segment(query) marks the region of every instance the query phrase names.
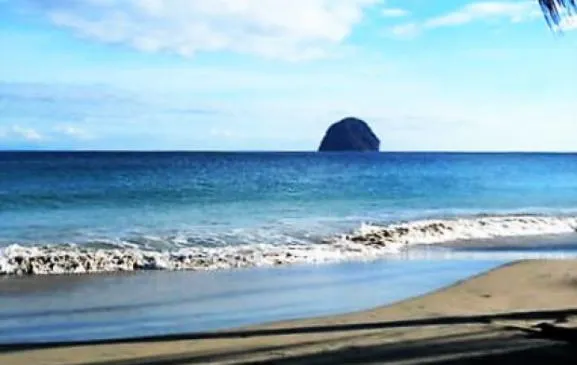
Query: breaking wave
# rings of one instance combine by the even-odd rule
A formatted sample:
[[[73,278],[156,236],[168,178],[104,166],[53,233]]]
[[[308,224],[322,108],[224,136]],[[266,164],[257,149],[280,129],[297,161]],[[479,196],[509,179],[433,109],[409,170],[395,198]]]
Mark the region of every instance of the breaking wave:
[[[394,256],[413,245],[446,243],[454,241],[481,240],[498,238],[565,234],[577,231],[577,216],[506,215],[502,216],[481,216],[464,218],[420,220],[386,225],[363,225],[356,231],[349,234],[328,238],[319,243],[254,244],[232,245],[220,247],[186,247],[173,250],[155,250],[129,246],[114,248],[92,248],[70,245],[65,247],[59,246],[27,247],[14,244],[0,250],[0,275],[26,275],[71,274],[148,270],[211,270],[297,264],[314,264],[358,260],[370,260]]]

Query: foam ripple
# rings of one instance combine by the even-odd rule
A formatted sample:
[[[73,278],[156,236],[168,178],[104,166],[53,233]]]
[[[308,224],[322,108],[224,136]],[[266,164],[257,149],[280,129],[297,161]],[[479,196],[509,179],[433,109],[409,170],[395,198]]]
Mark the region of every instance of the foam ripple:
[[[343,237],[348,241],[380,245],[394,244],[398,245],[419,244],[434,244],[455,241],[488,239],[504,237],[515,237],[562,234],[577,232],[577,217],[571,216],[506,215],[504,216],[481,216],[470,218],[427,220],[421,220],[384,226],[364,225],[354,234]]]
[[[16,244],[0,249],[0,275],[23,275],[76,274],[144,270],[210,270],[298,264],[313,264],[357,260],[370,260],[398,254],[407,246],[417,244],[436,244],[454,241],[487,239],[505,237],[546,235],[570,233],[577,231],[577,217],[562,217],[527,215],[483,216],[469,218],[422,220],[381,226],[365,224],[351,234],[330,238],[318,244],[301,244],[293,243],[281,245],[266,244],[238,245],[219,247],[188,247],[170,251],[157,251],[131,247],[99,249],[76,246],[60,247],[56,246],[26,247]]]

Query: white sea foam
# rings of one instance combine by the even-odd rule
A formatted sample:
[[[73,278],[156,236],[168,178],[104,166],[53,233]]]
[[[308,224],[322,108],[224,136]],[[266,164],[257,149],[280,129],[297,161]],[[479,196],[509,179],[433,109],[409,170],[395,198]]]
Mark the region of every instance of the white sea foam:
[[[435,220],[422,220],[385,226],[363,225],[356,234],[344,237],[348,240],[355,242],[366,242],[372,244],[393,244],[397,245],[420,244],[434,244],[453,241],[489,239],[503,237],[515,237],[572,233],[577,230],[577,217],[564,217],[521,215],[509,215],[505,216],[482,217]]]
[[[282,245],[265,244],[235,245],[220,247],[189,247],[168,251],[156,251],[126,246],[115,249],[94,249],[73,246],[63,247],[28,247],[13,245],[0,249],[0,275],[84,273],[148,270],[208,270],[307,263],[314,264],[355,260],[369,260],[397,255],[407,246],[417,244],[435,244],[453,241],[490,239],[502,237],[533,236],[571,233],[577,231],[577,217],[564,217],[517,215],[433,220],[422,220],[382,226],[364,225],[351,234],[329,239],[319,244],[286,243]]]
[[[15,245],[10,246],[0,251],[0,274],[6,275],[80,273],[88,273],[145,270],[209,270],[265,266],[273,266],[303,263],[323,263],[347,260],[360,260],[373,258],[393,253],[392,249],[384,247],[377,248],[359,243],[342,244],[336,241],[334,244],[302,245],[286,245],[278,246],[266,244],[220,247],[191,247],[168,252],[159,252],[136,249],[115,249],[111,250],[99,249],[65,248],[31,248]]]

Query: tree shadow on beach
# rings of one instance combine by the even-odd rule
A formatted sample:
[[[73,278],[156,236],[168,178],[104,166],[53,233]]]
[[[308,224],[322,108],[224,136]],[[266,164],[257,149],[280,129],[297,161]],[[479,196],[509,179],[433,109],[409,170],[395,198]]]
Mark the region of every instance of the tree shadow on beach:
[[[217,332],[206,332],[127,338],[84,341],[74,341],[4,344],[0,344],[0,353],[53,348],[92,345],[107,345],[141,343],[149,343],[173,341],[221,339],[230,339],[256,337],[294,335],[333,332],[379,330],[401,328],[477,324],[488,324],[500,321],[549,321],[562,322],[569,317],[577,316],[577,309],[572,309],[537,311],[529,311],[513,312],[479,315],[468,315],[436,317],[390,321],[310,326],[255,329],[236,330]]]
[[[363,364],[413,363],[448,364],[468,363],[477,364],[502,364],[522,361],[527,364],[550,362],[557,364],[577,363],[577,331],[549,325],[533,328],[506,327],[507,321],[547,321],[562,322],[568,317],[577,316],[577,309],[567,310],[519,312],[469,316],[454,316],[383,322],[340,324],[322,326],[290,327],[174,335],[113,340],[0,345],[0,353],[16,353],[34,350],[103,345],[150,344],[171,341],[190,341],[191,351],[167,355],[136,358],[129,360],[86,362],[82,365],[179,365],[231,361],[241,358],[254,359],[248,362],[235,362],[239,364],[331,364],[340,363]],[[352,344],[356,338],[367,336],[369,330],[371,336],[386,336],[388,331],[396,329],[423,329],[430,326],[485,325],[500,323],[501,334],[510,329],[510,336],[482,336],[477,332],[399,342],[377,341],[373,344],[342,346],[347,343]],[[283,345],[282,340],[274,345],[266,345],[228,352],[202,354],[194,350],[195,342],[207,340],[241,340],[260,336],[264,341],[271,336],[290,336],[307,334],[321,334],[314,343],[304,337],[301,342]],[[328,335],[336,332],[350,332],[352,336],[332,338]],[[258,357],[264,355],[269,359],[258,361]],[[307,350],[307,346],[318,346],[313,350]],[[322,334],[327,334],[327,338],[323,339]],[[394,338],[388,333],[389,339]]]
[[[522,336],[483,338],[481,333],[471,333],[430,338],[422,340],[366,345],[353,345],[330,348],[330,341],[326,341],[328,348],[306,353],[306,345],[323,345],[323,341],[304,343],[282,346],[273,346],[234,352],[201,355],[190,353],[183,353],[154,357],[146,357],[127,360],[96,362],[84,362],[77,365],[191,365],[211,363],[233,363],[239,365],[252,365],[333,364],[430,364],[443,365],[466,364],[512,364],[516,363],[533,364],[575,364],[577,360],[577,352],[573,346],[542,340],[532,340]],[[259,355],[265,355],[263,360],[258,360]],[[236,361],[240,358],[249,358],[245,361]],[[304,348],[304,353],[298,353],[300,348]]]
[[[575,364],[577,360],[577,353],[574,347],[566,344],[559,344],[546,341],[529,341],[525,338],[493,338],[493,339],[458,336],[460,339],[450,339],[445,337],[416,341],[409,341],[391,344],[382,344],[366,346],[350,346],[330,351],[283,357],[272,360],[237,362],[236,365],[261,365],[270,364],[281,365],[304,364],[409,364],[444,364],[448,365],[459,364],[512,364],[516,363],[533,364]],[[197,364],[193,362],[171,363],[157,363],[145,363],[151,365],[174,365]],[[117,365],[134,365],[132,364],[113,364]]]

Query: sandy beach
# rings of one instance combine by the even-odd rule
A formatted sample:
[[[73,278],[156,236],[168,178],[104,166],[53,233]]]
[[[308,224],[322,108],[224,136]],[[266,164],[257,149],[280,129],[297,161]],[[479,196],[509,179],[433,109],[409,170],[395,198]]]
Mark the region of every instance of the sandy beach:
[[[399,364],[510,363],[517,360],[526,363],[574,363],[577,353],[569,345],[542,338],[526,330],[539,323],[561,323],[570,327],[577,313],[577,260],[559,261],[535,260],[518,262],[504,266],[434,293],[373,310],[343,315],[277,323],[224,332],[216,332],[123,341],[83,344],[69,344],[63,343],[37,348],[26,346],[6,346],[0,348],[0,363],[13,365],[30,364],[107,364],[120,365],[143,364],[155,365],[214,364],[328,364],[345,363],[368,364]]]

